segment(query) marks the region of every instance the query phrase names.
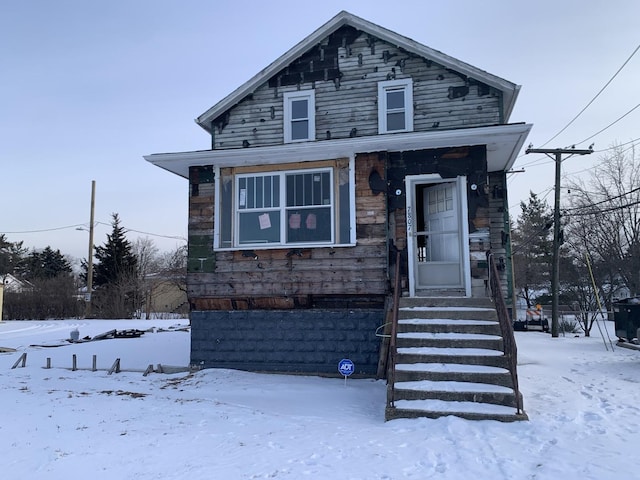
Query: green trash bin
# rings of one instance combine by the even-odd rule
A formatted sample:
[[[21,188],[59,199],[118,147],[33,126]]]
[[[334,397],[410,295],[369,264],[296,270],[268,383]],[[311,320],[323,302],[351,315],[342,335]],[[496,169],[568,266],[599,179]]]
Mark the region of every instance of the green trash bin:
[[[613,304],[615,327],[616,336],[623,341],[637,343],[638,339],[638,329],[640,329],[640,298],[635,297],[622,300]]]

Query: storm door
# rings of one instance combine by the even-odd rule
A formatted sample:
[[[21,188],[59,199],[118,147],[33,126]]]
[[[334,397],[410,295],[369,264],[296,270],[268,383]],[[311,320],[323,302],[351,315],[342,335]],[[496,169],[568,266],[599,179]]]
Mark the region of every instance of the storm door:
[[[467,276],[468,268],[468,239],[466,217],[467,213],[466,202],[466,182],[464,177],[443,180],[438,175],[407,177],[407,219],[409,258],[410,288],[411,295],[437,295],[441,294],[462,295],[470,295]]]

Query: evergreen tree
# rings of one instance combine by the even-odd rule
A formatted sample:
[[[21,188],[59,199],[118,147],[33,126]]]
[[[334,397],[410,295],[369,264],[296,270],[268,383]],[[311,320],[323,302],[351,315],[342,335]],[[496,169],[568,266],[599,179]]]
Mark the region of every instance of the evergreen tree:
[[[551,209],[545,201],[538,198],[536,194],[531,192],[527,203],[521,202],[521,213],[517,220],[516,226],[512,233],[515,281],[529,307],[534,306],[536,291],[547,290],[550,286],[550,278],[553,244],[552,234],[553,216]]]
[[[130,318],[139,307],[140,289],[140,283],[137,268],[137,258],[133,252],[132,245],[125,237],[125,230],[120,224],[119,216],[114,213],[113,217],[111,234],[107,235],[107,242],[102,246],[95,246],[95,259],[93,283],[95,290],[92,302],[96,312],[106,318]]]
[[[21,291],[5,292],[4,312],[10,319],[36,319],[67,318],[77,316],[79,303],[76,298],[77,291],[70,263],[58,250],[53,250],[48,246],[42,251],[33,250],[30,254],[26,255],[26,249],[22,249],[22,242],[7,246],[8,255],[4,259],[10,258],[13,265],[13,274],[27,281],[27,287]]]
[[[45,249],[39,252],[34,250],[27,257],[22,260],[20,268],[22,276],[29,280],[40,279],[52,279],[61,276],[70,276],[72,272],[71,265],[63,254],[58,250],[54,250],[48,245]]]
[[[27,254],[27,249],[22,246],[24,242],[9,242],[4,234],[0,234],[0,275],[9,274],[14,274],[19,266],[22,259]]]
[[[126,238],[124,229],[120,224],[119,214],[115,213],[112,216],[112,233],[108,234],[106,243],[102,246],[95,246],[95,260],[93,282],[95,287],[99,287],[103,285],[116,284],[124,280],[128,282],[135,274],[137,270],[137,259],[132,250],[132,245]]]

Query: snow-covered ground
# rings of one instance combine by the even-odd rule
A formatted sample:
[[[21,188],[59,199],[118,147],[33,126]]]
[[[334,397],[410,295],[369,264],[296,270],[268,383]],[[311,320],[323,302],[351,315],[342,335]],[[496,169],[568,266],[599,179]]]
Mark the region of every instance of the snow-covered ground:
[[[32,346],[61,344],[76,327],[83,338],[115,329],[156,327],[166,329],[186,320],[110,321],[67,321],[0,322],[0,347],[16,348],[16,353],[0,353],[0,451],[2,478],[13,479],[260,479],[431,479],[621,479],[640,478],[640,352],[624,349],[606,350],[596,328],[592,338],[567,336],[555,339],[541,332],[517,332],[520,383],[530,421],[507,424],[491,421],[468,421],[453,417],[384,422],[385,388],[384,381],[294,376],[268,375],[226,370],[207,370],[194,373],[141,375],[148,364],[187,366],[189,359],[189,334],[181,331],[146,333],[141,338],[107,340],[54,347]],[[121,368],[140,371],[106,374],[116,358],[121,358]],[[28,353],[26,367],[10,369],[23,351]],[[77,356],[79,371],[70,371],[73,353]],[[98,372],[90,371],[93,355],[97,355]],[[53,369],[43,369],[49,356]]]

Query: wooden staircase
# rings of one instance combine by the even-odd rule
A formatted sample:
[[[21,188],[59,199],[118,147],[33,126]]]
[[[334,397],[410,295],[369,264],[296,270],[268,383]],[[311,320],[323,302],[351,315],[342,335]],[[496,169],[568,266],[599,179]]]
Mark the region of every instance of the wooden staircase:
[[[385,419],[426,417],[433,418],[449,415],[475,420],[488,419],[504,421],[527,420],[524,410],[519,411],[508,361],[503,351],[503,341],[496,311],[490,299],[442,297],[438,298],[400,298],[399,303],[397,334],[397,352],[395,356],[395,369],[389,373],[388,397]]]

